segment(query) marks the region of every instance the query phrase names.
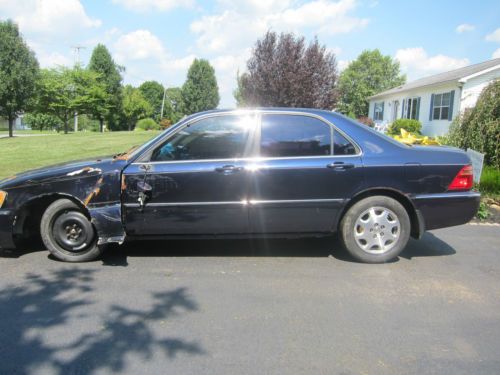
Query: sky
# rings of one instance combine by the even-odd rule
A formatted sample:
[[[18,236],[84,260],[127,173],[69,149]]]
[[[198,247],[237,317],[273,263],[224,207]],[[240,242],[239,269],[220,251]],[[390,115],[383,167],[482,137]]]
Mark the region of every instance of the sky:
[[[500,1],[434,0],[406,1],[392,0],[171,0],[0,0],[0,20],[10,18],[17,22],[28,44],[35,52],[42,67],[74,64],[77,58],[74,47],[81,46],[79,59],[83,65],[87,64],[93,48],[100,42],[106,45],[117,63],[125,67],[124,82],[137,86],[145,80],[156,80],[168,87],[180,86],[184,82],[188,68],[194,58],[207,58],[215,68],[221,96],[220,108],[234,107],[235,103],[232,93],[236,85],[236,73],[244,71],[255,42],[269,30],[280,32],[293,32],[310,40],[315,37],[336,55],[339,70],[343,69],[364,50],[377,48],[399,61],[409,80],[500,57]]]

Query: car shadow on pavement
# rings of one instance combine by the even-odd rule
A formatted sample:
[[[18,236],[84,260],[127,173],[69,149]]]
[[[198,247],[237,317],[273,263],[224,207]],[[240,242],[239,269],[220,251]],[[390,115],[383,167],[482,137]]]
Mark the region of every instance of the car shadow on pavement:
[[[180,353],[195,355],[206,354],[198,342],[185,340],[179,337],[169,337],[167,324],[161,330],[157,328],[170,318],[199,310],[198,306],[186,288],[181,287],[159,292],[151,292],[148,303],[137,306],[126,302],[114,304],[102,299],[96,313],[94,306],[98,297],[95,278],[97,270],[76,267],[62,269],[43,275],[32,273],[26,275],[15,285],[10,285],[0,291],[0,351],[2,359],[0,363],[0,373],[17,373],[21,374],[42,372],[54,374],[109,372],[120,372],[126,370],[128,355],[149,358],[158,353],[171,359]]]
[[[227,239],[193,240],[136,241],[126,243],[121,246],[109,246],[102,256],[102,263],[106,266],[128,266],[127,257],[163,257],[167,256],[178,257],[333,257],[339,260],[349,262],[357,262],[342,248],[337,237],[324,237],[320,238],[286,239],[251,239],[231,240]],[[421,240],[411,239],[400,257],[410,260],[416,257],[439,256],[453,255],[457,252],[449,245],[431,233],[425,233]],[[397,262],[398,258],[388,262],[390,263]]]

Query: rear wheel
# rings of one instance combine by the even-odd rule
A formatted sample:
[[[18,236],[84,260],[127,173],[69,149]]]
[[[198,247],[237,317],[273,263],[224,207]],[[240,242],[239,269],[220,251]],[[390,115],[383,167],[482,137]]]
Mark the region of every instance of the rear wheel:
[[[54,202],[47,208],[42,217],[41,222],[41,236],[45,245],[52,255],[61,260],[69,262],[82,262],[96,259],[101,254],[102,250],[97,244],[97,236],[94,227],[78,206],[73,202],[67,199],[61,199]]]
[[[373,196],[364,199],[354,204],[347,212],[342,219],[340,227],[340,235],[343,245],[353,257],[363,262],[370,263],[382,263],[397,257],[406,245],[409,239],[411,228],[410,220],[406,209],[397,201],[389,197],[381,196]]]

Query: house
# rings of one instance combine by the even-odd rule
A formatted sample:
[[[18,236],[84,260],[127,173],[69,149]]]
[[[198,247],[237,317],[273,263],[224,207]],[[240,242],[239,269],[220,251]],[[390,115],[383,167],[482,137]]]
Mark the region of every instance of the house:
[[[494,80],[500,79],[500,58],[419,79],[369,97],[369,116],[377,123],[390,123],[396,119],[402,118],[417,119],[422,123],[422,131],[424,135],[434,136],[446,134],[453,119],[461,112],[468,108],[474,107],[479,96],[484,87]]]
[[[14,130],[25,130],[30,128],[23,121],[23,117],[22,115],[18,117],[17,117],[14,122]],[[0,117],[0,131],[3,130],[8,130],[9,128],[8,120],[2,117]]]

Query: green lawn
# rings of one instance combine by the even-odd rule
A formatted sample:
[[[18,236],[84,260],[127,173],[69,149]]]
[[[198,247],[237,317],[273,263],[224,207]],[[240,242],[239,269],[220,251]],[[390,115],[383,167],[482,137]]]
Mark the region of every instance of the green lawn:
[[[4,178],[19,172],[62,162],[109,155],[124,152],[133,146],[143,144],[160,132],[147,132],[122,132],[96,133],[92,132],[73,134],[60,134],[36,136],[7,138],[0,138],[0,178]]]

